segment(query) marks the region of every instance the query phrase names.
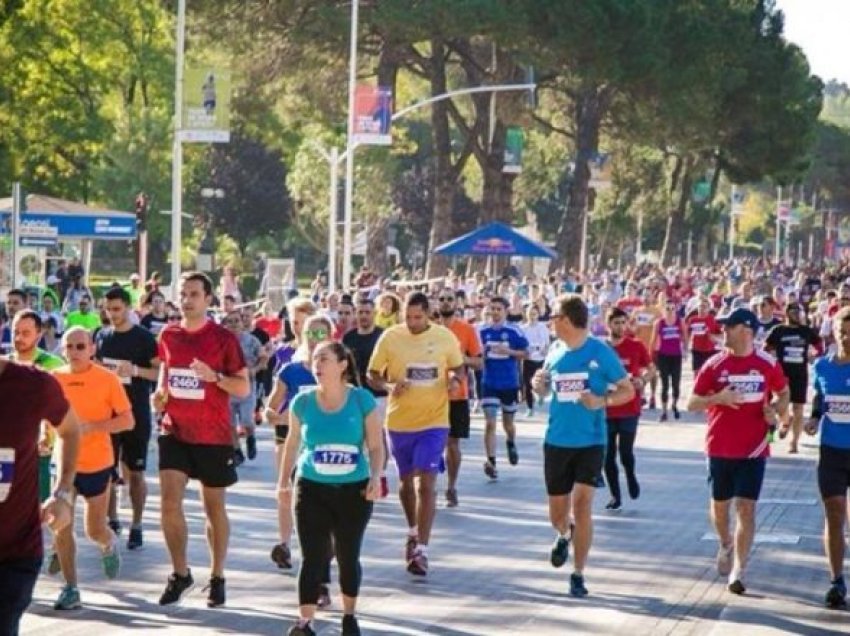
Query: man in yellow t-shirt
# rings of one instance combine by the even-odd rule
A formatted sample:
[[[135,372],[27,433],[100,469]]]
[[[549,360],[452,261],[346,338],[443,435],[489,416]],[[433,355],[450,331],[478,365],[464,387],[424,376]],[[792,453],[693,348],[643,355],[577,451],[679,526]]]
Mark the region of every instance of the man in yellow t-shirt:
[[[443,470],[443,456],[449,431],[449,393],[461,390],[464,359],[457,340],[451,331],[441,325],[429,323],[429,301],[425,294],[416,291],[408,296],[404,309],[405,323],[385,330],[378,341],[369,364],[369,378],[374,389],[389,391],[386,426],[389,432],[391,451],[397,465],[400,480],[399,495],[409,526],[406,548],[407,570],[414,575],[425,576],[428,570],[427,548],[435,515],[436,494],[435,487],[437,474]]]
[[[95,350],[90,332],[83,327],[77,326],[67,330],[63,336],[63,346],[68,365],[55,370],[53,375],[61,385],[66,398],[79,418],[81,435],[76,475],[71,496],[73,502],[78,494],[85,499],[85,524],[87,536],[102,549],[102,569],[108,578],[114,578],[119,574],[120,562],[116,536],[107,524],[107,512],[114,461],[112,441],[109,434],[132,429],[134,422],[130,403],[117,375],[106,369],[91,363]],[[55,546],[66,584],[53,607],[59,610],[80,608],[80,596],[77,588],[76,549],[73,522],[55,535]]]

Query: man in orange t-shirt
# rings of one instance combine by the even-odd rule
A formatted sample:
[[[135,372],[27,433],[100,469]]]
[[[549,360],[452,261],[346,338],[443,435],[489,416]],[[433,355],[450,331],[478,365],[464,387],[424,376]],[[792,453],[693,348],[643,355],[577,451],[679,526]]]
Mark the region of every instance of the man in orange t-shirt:
[[[458,506],[456,483],[462,459],[459,440],[469,438],[470,426],[470,413],[468,395],[468,373],[459,373],[462,385],[457,391],[450,393],[449,414],[450,429],[446,449],[447,481],[446,499],[448,507]],[[450,288],[444,288],[438,296],[438,309],[442,324],[452,332],[459,342],[466,369],[480,369],[483,363],[482,349],[478,335],[474,327],[457,316],[456,295]]]
[[[115,578],[119,574],[120,562],[116,536],[107,524],[107,512],[114,461],[111,434],[132,429],[134,425],[131,405],[117,375],[91,361],[95,351],[91,333],[81,327],[72,327],[63,334],[63,349],[69,364],[53,372],[79,420],[81,435],[76,475],[72,495],[74,503],[78,494],[85,499],[85,527],[87,536],[101,548],[103,570],[108,578]],[[73,522],[55,534],[55,543],[59,564],[66,583],[53,608],[61,610],[80,608],[80,596],[77,588],[76,549]]]

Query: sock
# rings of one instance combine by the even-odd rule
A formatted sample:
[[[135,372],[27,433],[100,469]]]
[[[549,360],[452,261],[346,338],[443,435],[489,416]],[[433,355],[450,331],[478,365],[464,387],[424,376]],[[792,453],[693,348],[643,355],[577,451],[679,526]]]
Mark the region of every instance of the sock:
[[[494,456],[488,456],[488,460],[495,468],[496,462],[496,457]]]
[[[427,545],[425,544],[419,544],[417,547],[418,551],[424,556],[427,556]]]
[[[728,582],[731,583],[737,580],[742,580],[743,576],[743,570],[736,566],[732,570],[729,575]]]
[[[582,572],[575,570],[572,576],[582,578],[583,576]]]
[[[417,526],[413,526],[408,529],[408,536],[410,537],[417,538],[418,536],[418,528]]]
[[[141,523],[137,524],[134,523],[130,525],[131,530],[140,530],[142,529],[142,525]]]

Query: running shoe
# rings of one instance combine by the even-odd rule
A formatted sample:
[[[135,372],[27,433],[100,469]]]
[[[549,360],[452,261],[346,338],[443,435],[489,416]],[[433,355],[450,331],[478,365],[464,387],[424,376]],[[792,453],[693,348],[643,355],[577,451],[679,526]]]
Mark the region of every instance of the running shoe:
[[[654,410],[657,408],[656,401],[654,397],[652,397],[649,402],[649,408],[650,410]]]
[[[208,592],[207,607],[212,608],[218,607],[224,605],[226,600],[225,587],[225,578],[214,576],[210,578],[208,585],[204,589],[204,591]]]
[[[659,422],[666,422],[668,419],[668,415],[666,410],[663,410],[659,416]]]
[[[448,508],[458,507],[458,502],[457,489],[451,488],[446,490],[445,495]]]
[[[570,587],[569,592],[571,596],[579,598],[587,597],[588,591],[584,583],[584,577],[576,573],[570,574]]]
[[[380,490],[381,490],[380,494],[381,498],[386,498],[389,494],[389,490],[388,481],[386,475],[380,475]]]
[[[638,499],[640,495],[640,486],[638,482],[634,473],[627,472],[626,474],[627,484],[629,495],[631,499]]]
[[[727,589],[732,593],[738,595],[742,595],[746,592],[746,588],[740,578],[738,578],[728,584]]]
[[[826,595],[825,600],[826,607],[833,609],[841,609],[847,606],[846,598],[847,590],[844,580],[841,577],[833,581]]]
[[[75,586],[65,585],[53,606],[55,610],[71,610],[81,608],[81,601],[79,591]]]
[[[143,545],[143,533],[142,528],[132,528],[131,526],[127,543],[127,548],[131,550],[140,549]]]
[[[276,544],[271,552],[271,560],[281,569],[289,570],[293,567],[292,562],[291,551],[285,543]]]
[[[672,411],[674,419],[679,420],[680,418],[680,413],[676,405],[672,405]]]
[[[246,444],[247,458],[250,460],[254,460],[257,455],[257,451],[256,438],[253,434],[246,437]]]
[[[319,588],[319,592],[317,602],[317,609],[324,609],[330,606],[332,602],[331,599],[328,586],[325,584],[320,584]]]
[[[116,519],[109,519],[108,524],[109,528],[114,532],[116,536],[120,536],[122,528],[120,521]]]
[[[721,545],[718,550],[716,558],[716,563],[717,571],[720,576],[728,576],[731,572],[733,564],[734,554],[734,549],[733,545],[725,546]]]
[[[506,442],[508,459],[511,465],[517,465],[519,459],[517,450],[516,445],[514,441],[509,440]]]
[[[168,605],[176,603],[182,600],[183,596],[191,590],[194,586],[194,581],[190,569],[185,576],[181,576],[176,573],[170,575],[165,589],[159,600],[159,605]]]
[[[342,636],[361,636],[361,631],[357,620],[355,616],[351,614],[344,614],[342,621],[342,628],[341,632]]]
[[[428,558],[421,551],[417,549],[410,560],[407,567],[407,571],[414,576],[426,576],[428,573]]]
[[[58,553],[53,550],[47,560],[47,565],[46,569],[47,573],[51,575],[55,575],[61,572],[61,564],[59,560]]]
[[[121,562],[119,548],[118,550],[117,540],[115,540],[109,550],[102,553],[102,568],[107,578],[115,580],[120,572],[120,566]]]
[[[613,498],[606,504],[605,509],[612,510],[616,511],[621,509],[621,501]]]
[[[558,536],[552,546],[550,554],[550,562],[553,567],[558,568],[562,567],[565,564],[569,557],[569,538]]]
[[[489,461],[484,462],[484,471],[486,476],[491,480],[498,480],[498,473],[496,467]]]
[[[236,467],[241,466],[245,462],[245,458],[244,454],[240,448],[234,450],[234,466]]]
[[[299,622],[292,626],[287,633],[288,636],[316,636],[316,632],[312,628],[309,622],[302,624],[299,620]]]
[[[410,562],[415,554],[418,543],[417,538],[409,535],[407,537],[405,548],[405,561]]]

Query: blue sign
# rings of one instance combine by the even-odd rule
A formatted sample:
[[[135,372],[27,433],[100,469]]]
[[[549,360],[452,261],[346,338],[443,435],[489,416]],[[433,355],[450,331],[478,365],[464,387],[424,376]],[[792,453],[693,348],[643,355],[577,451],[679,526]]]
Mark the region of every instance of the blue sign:
[[[137,232],[135,216],[131,214],[105,213],[100,215],[92,214],[83,214],[41,213],[33,211],[27,211],[21,215],[21,223],[46,224],[56,228],[59,240],[71,238],[82,239],[117,240],[132,240],[136,238]],[[0,213],[0,233],[5,233],[9,231],[10,212]]]
[[[39,247],[52,248],[57,246],[58,242],[58,238],[42,237],[20,237],[19,242],[20,246],[25,247]]]

